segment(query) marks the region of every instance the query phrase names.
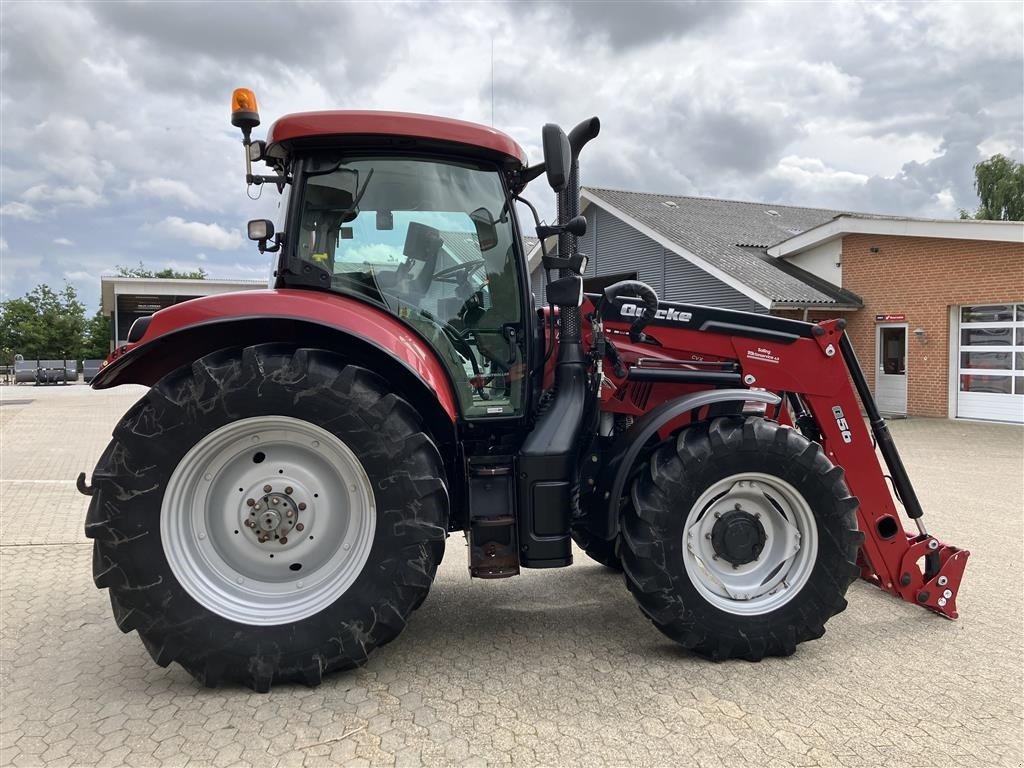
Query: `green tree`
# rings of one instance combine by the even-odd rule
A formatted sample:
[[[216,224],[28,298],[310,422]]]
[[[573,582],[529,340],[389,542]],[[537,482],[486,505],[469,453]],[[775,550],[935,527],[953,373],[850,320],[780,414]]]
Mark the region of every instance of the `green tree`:
[[[85,327],[85,310],[72,286],[67,284],[57,292],[45,284],[40,284],[23,297],[6,301],[0,304],[0,349],[3,353],[4,361],[9,364],[15,354],[23,354],[26,359],[78,359],[82,346]]]
[[[81,352],[80,359],[105,359],[110,351],[110,330],[111,324],[109,316],[103,314],[99,309],[94,316],[86,321]]]
[[[1003,220],[1020,221],[1024,220],[1024,165],[997,153],[987,160],[980,162],[974,166],[975,180],[975,188],[981,203],[973,217],[961,210],[961,218],[971,218],[987,220]]]
[[[181,279],[204,279],[208,276],[204,268],[188,271],[176,270],[170,267],[155,271],[148,269],[141,260],[136,267],[129,267],[122,265],[116,265],[117,276],[121,277],[138,278]]]

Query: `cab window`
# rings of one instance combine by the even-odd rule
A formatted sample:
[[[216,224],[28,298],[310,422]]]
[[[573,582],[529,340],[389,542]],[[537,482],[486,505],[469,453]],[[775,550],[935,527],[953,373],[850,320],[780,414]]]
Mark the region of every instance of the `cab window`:
[[[524,380],[523,317],[512,222],[497,168],[422,158],[363,157],[350,159],[318,158],[307,162],[297,245],[298,257],[330,274],[332,290],[370,299],[410,324],[431,343],[450,372],[466,417],[511,416],[522,413]]]

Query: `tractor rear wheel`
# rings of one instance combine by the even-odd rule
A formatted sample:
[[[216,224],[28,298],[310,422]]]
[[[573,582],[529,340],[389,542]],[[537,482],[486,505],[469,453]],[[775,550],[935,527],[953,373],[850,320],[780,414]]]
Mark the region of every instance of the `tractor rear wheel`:
[[[430,587],[444,548],[448,503],[441,457],[410,405],[392,392],[382,378],[327,351],[268,345],[216,352],[163,378],[121,419],[95,471],[85,534],[94,540],[93,572],[96,586],[108,589],[115,619],[124,632],[135,629],[158,665],[176,661],[207,686],[230,680],[264,692],[275,682],[319,683],[323,673],[360,666],[372,650],[397,636]]]
[[[724,417],[693,426],[661,444],[632,488],[633,503],[623,513],[620,552],[627,584],[645,614],[666,635],[699,654],[715,659],[740,658],[756,661],[767,655],[790,655],[798,643],[822,636],[826,620],[846,607],[845,592],[859,572],[855,560],[863,537],[856,527],[857,500],[849,494],[842,469],[831,464],[820,447],[793,430],[759,418]]]

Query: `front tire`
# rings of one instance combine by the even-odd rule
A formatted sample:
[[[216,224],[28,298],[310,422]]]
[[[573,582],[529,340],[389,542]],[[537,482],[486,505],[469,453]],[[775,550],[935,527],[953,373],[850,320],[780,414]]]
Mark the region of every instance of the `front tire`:
[[[661,445],[633,486],[632,503],[623,512],[621,548],[626,583],[643,611],[662,632],[689,649],[713,659],[741,658],[756,661],[767,655],[790,655],[798,643],[822,636],[827,619],[846,608],[845,591],[859,573],[855,560],[863,537],[856,527],[857,500],[849,494],[842,469],[833,465],[818,445],[793,430],[757,417],[725,417],[693,426]]]
[[[415,413],[381,378],[326,351],[263,345],[239,350],[222,350],[165,377],[123,417],[96,469],[85,534],[94,540],[94,579],[98,587],[108,589],[116,622],[124,632],[136,629],[157,664],[176,661],[208,686],[231,680],[265,692],[273,682],[297,681],[316,686],[324,673],[361,665],[372,650],[396,637],[428,591],[443,553],[448,507],[442,460]]]
[[[594,561],[614,571],[622,571],[622,563],[616,550],[617,546],[617,538],[610,541],[595,536],[581,525],[573,525],[571,529],[571,536],[574,542]]]

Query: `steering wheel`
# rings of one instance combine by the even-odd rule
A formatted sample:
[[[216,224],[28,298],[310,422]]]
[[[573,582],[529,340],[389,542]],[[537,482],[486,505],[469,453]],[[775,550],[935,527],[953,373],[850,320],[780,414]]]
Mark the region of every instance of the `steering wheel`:
[[[455,283],[459,283],[464,282],[473,271],[480,267],[485,265],[486,261],[482,259],[475,259],[446,268],[435,273],[432,279],[436,281]],[[456,278],[460,273],[464,273],[460,277]]]

